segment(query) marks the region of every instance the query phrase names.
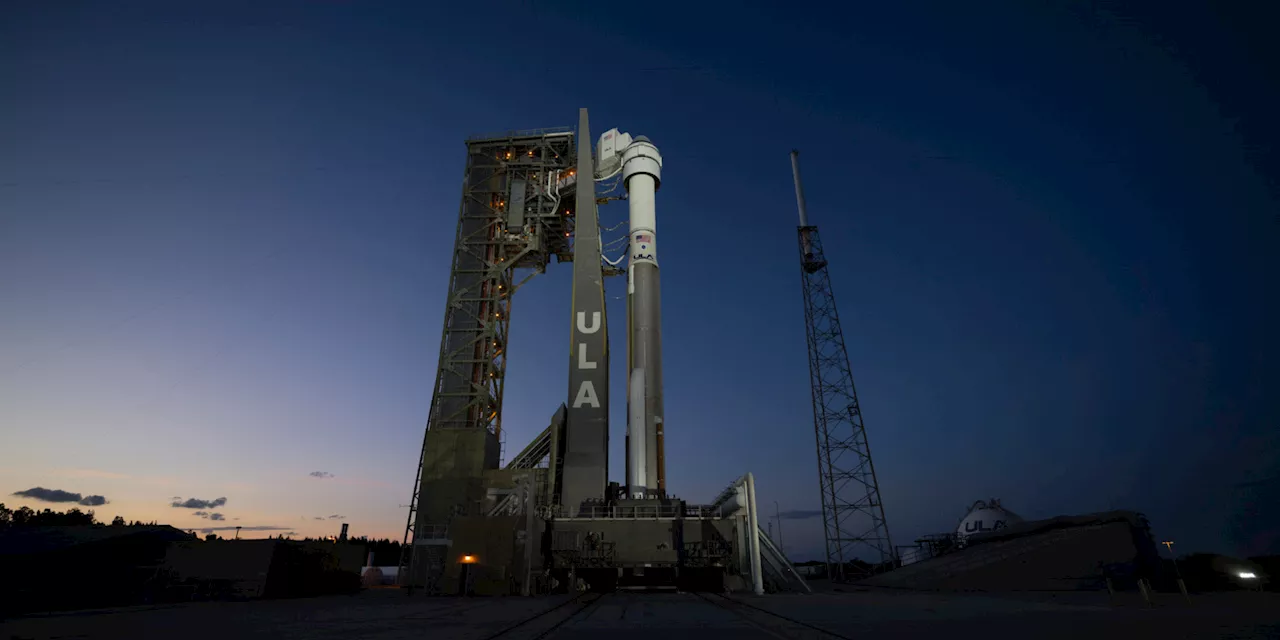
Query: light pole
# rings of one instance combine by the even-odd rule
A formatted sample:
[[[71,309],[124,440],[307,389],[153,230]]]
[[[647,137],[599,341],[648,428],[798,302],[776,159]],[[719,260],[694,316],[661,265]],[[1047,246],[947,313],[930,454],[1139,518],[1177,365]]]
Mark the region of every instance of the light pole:
[[[785,549],[783,539],[782,524],[780,514],[780,508],[778,502],[775,499],[775,516],[777,519],[779,527],[778,534],[778,544],[779,550],[785,558]]]
[[[1189,596],[1186,587],[1176,560],[1176,556],[1172,550],[1174,542],[1170,540],[1160,542],[1166,547],[1170,554],[1175,571],[1175,575],[1181,592],[1188,601],[1189,602]]]

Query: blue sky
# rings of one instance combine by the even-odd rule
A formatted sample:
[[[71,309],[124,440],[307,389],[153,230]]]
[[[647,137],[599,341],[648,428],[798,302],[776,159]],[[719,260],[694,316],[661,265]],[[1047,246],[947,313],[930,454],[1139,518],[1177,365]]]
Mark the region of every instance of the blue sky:
[[[171,501],[225,497],[225,523],[329,535],[339,514],[359,533],[400,538],[432,386],[467,135],[574,123],[578,106],[590,108],[594,134],[614,126],[649,137],[663,150],[665,169],[658,204],[662,259],[669,488],[689,500],[707,500],[743,471],[755,471],[762,499],[790,512],[819,508],[787,151],[800,148],[811,218],[823,235],[894,541],[952,528],[971,501],[996,497],[1027,518],[1127,507],[1147,513],[1160,536],[1190,547],[1245,553],[1278,550],[1276,405],[1277,309],[1274,120],[1278,100],[1254,20],[1206,10],[1150,15],[1130,9],[1043,10],[1018,2],[985,8],[941,2],[852,8],[656,5],[643,17],[623,5],[519,3],[440,8],[423,3],[337,2],[58,3],[13,4],[0,36],[0,173],[0,492],[40,487],[108,496],[100,512],[200,529],[214,525]],[[567,393],[568,268],[551,268],[515,298],[504,419],[509,454],[537,433]],[[615,354],[613,477],[621,480],[623,314],[621,281],[609,283]],[[816,519],[784,522],[792,555],[817,555],[822,540]],[[601,209],[605,226],[626,218],[623,204]]]

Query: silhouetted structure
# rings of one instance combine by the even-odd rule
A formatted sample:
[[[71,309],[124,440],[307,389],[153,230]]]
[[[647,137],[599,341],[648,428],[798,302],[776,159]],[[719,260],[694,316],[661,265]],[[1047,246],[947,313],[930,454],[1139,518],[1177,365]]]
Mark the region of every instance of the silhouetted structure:
[[[967,536],[962,547],[956,546],[936,557],[925,559],[864,581],[864,585],[922,590],[957,591],[1047,591],[1104,590],[1109,578],[1116,589],[1136,589],[1136,579],[1144,578],[1154,583],[1163,578],[1158,551],[1146,520],[1142,515],[1124,510],[1077,516],[1066,516],[1014,524],[999,530]]]
[[[154,577],[170,543],[191,540],[190,534],[168,526],[89,526],[32,526],[10,527],[0,532],[0,603],[12,613],[136,604],[148,601],[154,587]]]
[[[835,569],[831,577],[835,582],[861,578],[881,568],[894,566],[894,553],[839,318],[832,283],[817,228],[808,224],[798,162],[798,151],[791,154],[800,224],[798,230],[806,333],[827,563]]]

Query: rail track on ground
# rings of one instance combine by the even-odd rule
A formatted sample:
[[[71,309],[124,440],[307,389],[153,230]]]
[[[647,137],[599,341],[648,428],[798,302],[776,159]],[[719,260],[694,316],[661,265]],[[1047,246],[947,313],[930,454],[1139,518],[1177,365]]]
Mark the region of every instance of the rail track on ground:
[[[841,640],[854,640],[848,636],[762,608],[735,598],[715,593],[711,594],[695,592],[696,596],[716,607],[731,613],[751,626],[772,637],[782,640],[830,640],[834,638]]]
[[[506,640],[542,640],[551,636],[568,623],[585,618],[600,602],[611,594],[606,593],[584,592],[568,598],[556,605],[527,617],[483,638],[483,640],[495,640],[499,638]]]

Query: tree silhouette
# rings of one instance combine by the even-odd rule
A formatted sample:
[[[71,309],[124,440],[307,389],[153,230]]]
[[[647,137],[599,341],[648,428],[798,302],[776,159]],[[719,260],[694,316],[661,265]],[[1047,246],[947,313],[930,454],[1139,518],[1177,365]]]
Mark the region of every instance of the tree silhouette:
[[[90,526],[96,523],[94,510],[83,512],[77,508],[73,508],[65,512],[57,512],[47,508],[38,512],[24,506],[16,510],[11,510],[0,503],[0,528],[15,527],[60,526]]]
[[[117,515],[113,519],[110,526],[125,526],[125,521],[122,517]]]

